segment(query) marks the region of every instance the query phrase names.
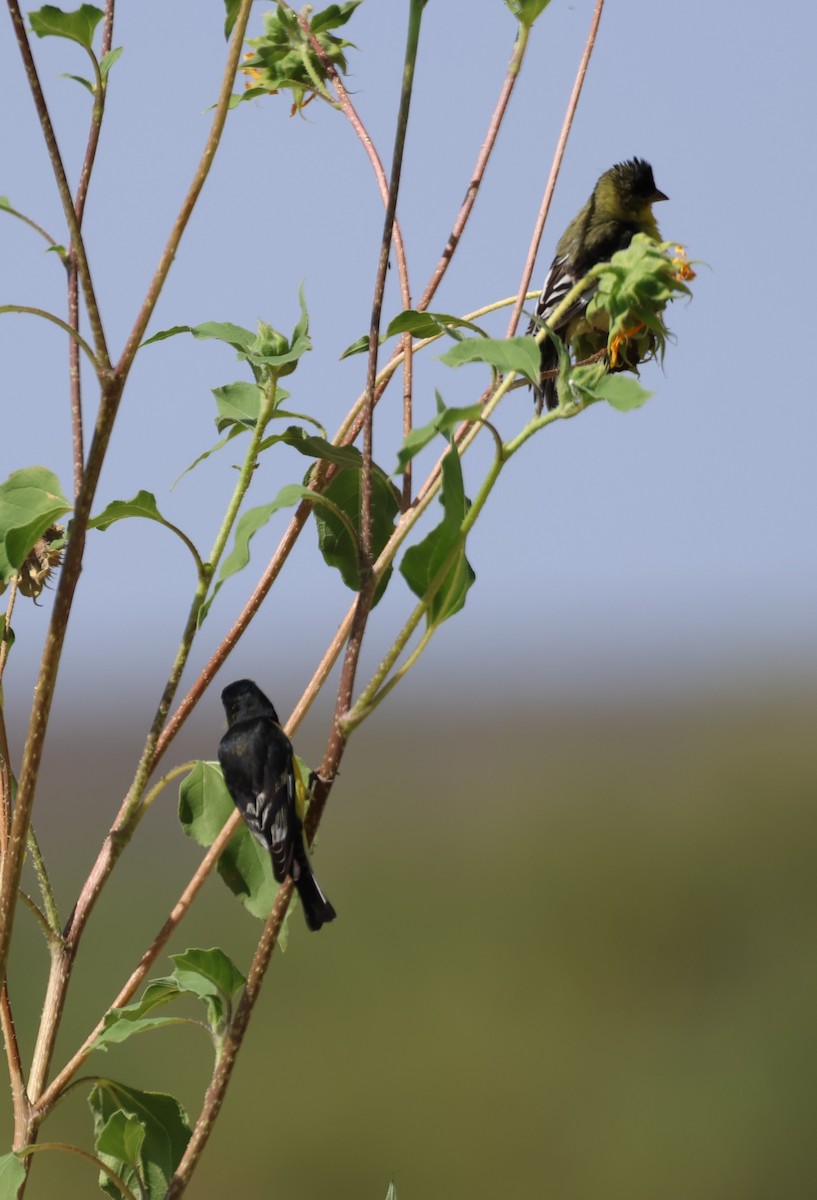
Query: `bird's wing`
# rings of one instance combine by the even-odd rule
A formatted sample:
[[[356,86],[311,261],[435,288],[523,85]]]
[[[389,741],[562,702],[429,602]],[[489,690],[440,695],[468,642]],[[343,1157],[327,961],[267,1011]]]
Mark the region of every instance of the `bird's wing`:
[[[268,717],[259,717],[234,724],[223,740],[218,752],[226,784],[250,831],[271,853],[274,876],[279,883],[291,873],[294,839],[298,834],[291,745],[280,727]]]
[[[555,257],[546,278],[536,306],[536,316],[549,325],[550,318],[579,279],[570,263],[567,255]],[[565,313],[560,316],[558,324],[553,329],[558,334],[566,328],[570,323],[586,306],[587,300],[586,296],[578,296]],[[532,319],[527,330],[527,334],[535,334],[541,326]],[[542,346],[550,344],[546,340]]]

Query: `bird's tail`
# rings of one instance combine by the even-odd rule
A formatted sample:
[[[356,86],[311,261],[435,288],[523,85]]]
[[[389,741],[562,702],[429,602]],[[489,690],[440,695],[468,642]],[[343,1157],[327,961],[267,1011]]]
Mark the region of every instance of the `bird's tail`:
[[[305,847],[296,851],[293,872],[294,882],[300,898],[308,928],[312,931],[316,931],[336,918],[336,911],[323,892],[312,870]]]

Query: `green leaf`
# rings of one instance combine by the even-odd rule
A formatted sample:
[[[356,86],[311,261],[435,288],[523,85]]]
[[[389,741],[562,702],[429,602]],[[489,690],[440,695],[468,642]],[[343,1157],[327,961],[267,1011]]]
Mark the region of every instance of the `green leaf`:
[[[461,466],[456,446],[452,439],[449,450],[442,462],[442,485],[440,498],[444,511],[442,522],[417,545],[409,548],[403,556],[400,569],[410,588],[418,598],[423,599],[450,557],[451,562],[429,606],[427,620],[429,626],[436,626],[462,609],[468,591],[475,580],[475,575],[466,558],[461,526],[470,506],[464,491]]]
[[[191,552],[198,568],[200,564],[200,559],[192,544],[179,528],[163,517],[159,511],[153,494],[141,489],[131,501],[111,501],[100,514],[89,521],[88,528],[104,531],[117,521],[129,518],[142,518],[154,521],[168,529],[178,536]]]
[[[66,73],[62,73],[60,77],[72,80],[78,83],[88,90],[88,91],[92,96],[96,94],[96,84],[80,76]]]
[[[179,790],[179,819],[185,833],[201,846],[207,848],[214,842],[226,821],[235,812],[235,807],[224,782],[218,762],[200,760],[181,782]]]
[[[93,1115],[96,1153],[138,1195],[154,1200],[162,1200],[189,1140],[191,1132],[186,1113],[175,1098],[166,1094],[140,1091],[110,1079],[98,1081],[89,1095],[89,1103]],[[106,1175],[100,1174],[99,1187],[115,1200],[122,1200],[118,1188]],[[136,1123],[143,1129],[143,1138],[135,1161],[128,1161],[137,1140]],[[100,1143],[117,1145],[122,1154],[104,1152]]]
[[[17,573],[37,541],[54,523],[72,507],[62,494],[59,481],[55,474],[46,468],[35,466],[14,471],[0,487],[0,581],[6,583]]]
[[[256,334],[249,330],[228,322],[214,322],[210,321],[193,327],[188,327],[189,332],[198,340],[216,340],[224,342],[240,352],[246,351],[255,342]]]
[[[6,196],[0,194],[0,209],[4,209],[12,212],[16,211]],[[3,1156],[3,1159],[0,1159],[0,1162],[5,1160],[5,1158],[12,1157],[14,1156]]]
[[[319,547],[326,563],[339,571],[345,584],[354,591],[360,590],[362,582],[359,548],[362,469],[347,469],[340,472],[323,491],[323,497],[344,513],[356,536],[352,538],[347,524],[330,509],[315,504],[314,515],[318,530]],[[395,521],[400,507],[400,497],[383,471],[375,465],[372,474],[372,555],[375,560],[384,548],[394,530]],[[384,592],[391,574],[390,568],[381,579],[374,597],[375,605]]]
[[[171,487],[171,491],[179,483],[181,479],[207,458],[222,448],[237,436],[246,430],[242,424],[233,424],[226,435],[218,440],[214,445],[207,450],[201,453],[174,481]]]
[[[199,340],[215,339],[224,342],[238,351],[243,350],[250,346],[254,340],[256,335],[251,331],[230,323],[207,322],[195,327],[187,325],[174,326],[158,332],[143,342],[142,346],[165,340],[182,333],[189,333]]]
[[[224,881],[252,915],[264,920],[268,916],[277,891],[277,885],[273,877],[270,855],[256,841],[242,821],[219,860],[218,871]],[[219,765],[214,762],[199,762],[184,779],[179,790],[179,818],[185,833],[202,846],[208,847],[213,843],[235,808],[223,779]]]
[[[17,1200],[18,1192],[26,1177],[26,1171],[23,1162],[13,1153],[8,1153],[0,1157],[0,1200]]]
[[[359,468],[363,457],[357,447],[344,445],[336,446],[325,438],[309,434],[300,426],[290,426],[276,438],[308,457],[325,460],[342,468]]]
[[[515,372],[535,383],[539,382],[541,357],[539,348],[531,337],[522,336],[505,339],[471,338],[460,341],[439,357],[444,364],[454,367],[473,361],[484,362],[503,374]]]
[[[122,1161],[134,1168],[138,1167],[145,1136],[145,1126],[132,1114],[126,1113],[121,1109],[114,1112],[100,1131],[96,1139],[96,1148],[99,1154],[109,1161],[112,1159]]]
[[[103,1029],[94,1042],[94,1049],[106,1049],[108,1045],[122,1043],[135,1034],[174,1024],[190,1023],[187,1018],[150,1015],[159,1009],[184,995],[194,995],[205,1003],[211,1032],[219,1036],[231,1014],[231,1004],[234,994],[244,986],[245,979],[225,953],[216,947],[208,950],[190,949],[181,954],[171,956],[175,968],[171,977],[151,980],[140,999],[126,1006],[112,1010],[106,1014]]]
[[[341,361],[346,358],[360,353],[367,352],[369,347],[369,335],[363,335],[354,342],[345,348],[339,357]],[[386,339],[382,335],[379,339],[378,344],[382,345]]]
[[[235,424],[245,428],[251,428],[256,424],[264,399],[264,390],[255,382],[239,381],[234,383],[211,389],[216,401],[218,414],[216,421],[217,430],[221,432]]]
[[[440,410],[432,422],[424,426],[414,428],[406,437],[402,446],[398,452],[398,461],[396,473],[402,473],[411,459],[439,434],[444,434],[465,421],[479,420],[482,410],[481,404],[462,407],[446,408],[437,392],[438,406]]]
[[[505,0],[508,7],[523,26],[530,27],[550,3],[550,0]]]
[[[274,879],[270,855],[252,836],[243,822],[219,859],[217,870],[223,881],[251,915],[261,920],[267,920],[278,891],[278,885]]]
[[[142,347],[182,333],[189,333],[198,340],[219,340],[236,349],[238,359],[248,362],[252,367],[256,382],[264,384],[272,369],[280,378],[294,371],[301,356],[312,347],[308,334],[308,318],[302,288],[299,295],[301,315],[295,327],[291,342],[265,322],[259,321],[256,333],[231,323],[223,322],[208,322],[195,326],[175,326],[157,333],[144,341]]]
[[[468,328],[480,335],[484,336],[483,330],[472,322],[452,315],[425,311],[405,310],[389,322],[386,333],[386,338],[407,332],[417,339],[423,339],[461,328]]]
[[[7,615],[3,612],[0,616],[0,641],[5,641],[9,651],[14,644],[15,640],[15,635],[11,625],[7,626]],[[0,582],[0,595],[6,586]]]
[[[607,365],[602,359],[593,363],[575,367],[561,366],[557,385],[560,405],[564,403],[571,403],[586,407],[601,400],[598,389],[602,382],[608,375]]]
[[[239,519],[236,525],[233,547],[230,553],[223,559],[217,580],[210,595],[200,609],[198,621],[199,628],[208,614],[211,606],[224,583],[228,578],[242,570],[248,563],[250,559],[249,545],[256,532],[266,524],[275,511],[298,503],[301,495],[293,496],[292,485],[281,489],[277,498],[268,504],[255,507],[246,511]]]
[[[390,321],[386,331],[379,339],[379,344],[383,344],[388,338],[408,332],[415,338],[422,339],[438,336],[465,327],[484,337],[484,331],[474,323],[452,315],[413,310],[405,310]],[[343,359],[369,350],[369,335],[365,334],[344,350],[339,358]]]
[[[55,6],[47,5],[29,14],[32,30],[38,37],[55,36],[66,38],[75,42],[90,50],[92,46],[95,28],[104,16],[103,11],[90,4],[84,4],[73,12],[65,12]]]
[[[215,947],[210,949],[188,949],[182,953],[170,956],[174,964],[173,977],[184,991],[195,995],[204,1001],[207,1008],[210,1027],[216,1033],[220,1032],[231,1014],[233,997],[246,984],[246,979],[229,958],[221,949]]]
[[[282,8],[264,15],[264,36],[248,40],[255,53],[241,68],[265,92],[291,91],[294,109],[301,109],[309,96],[315,92],[315,79],[324,84],[328,78],[325,60],[329,61],[338,73],[346,73],[347,66],[344,50],[353,44],[334,35],[332,29],[346,24],[360,0],[339,5],[334,4],[320,12],[311,14],[310,31],[320,44],[323,56],[318,56],[313,48],[308,35],[300,26],[297,13]]]
[[[596,388],[596,395],[605,400],[615,409],[621,412],[631,411],[640,407],[651,397],[653,393],[643,388],[636,378],[618,374],[606,376]]]
[[[241,0],[225,0],[225,6],[226,12],[224,29],[225,39],[228,40],[232,32],[240,7]]]
[[[122,55],[124,47],[119,47],[113,49],[103,56],[99,63],[99,67],[101,78],[105,81],[113,65]]]
[[[184,1023],[184,1018],[159,1017],[147,1015],[180,996],[182,992],[177,981],[168,977],[151,981],[147,986],[140,1000],[119,1008],[115,1008],[106,1013],[103,1027],[94,1042],[93,1048],[104,1050],[110,1045],[122,1043],[135,1034],[172,1024]]]

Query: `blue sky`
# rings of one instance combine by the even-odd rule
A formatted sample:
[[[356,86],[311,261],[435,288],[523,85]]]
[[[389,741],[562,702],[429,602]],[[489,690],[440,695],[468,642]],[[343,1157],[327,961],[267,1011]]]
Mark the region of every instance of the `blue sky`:
[[[691,0],[682,7],[609,0],[533,278],[538,288],[560,233],[606,167],[632,154],[647,158],[670,201],[658,209],[662,230],[701,261],[692,302],[673,305],[669,319],[678,341],[642,378],[656,394],[642,411],[624,415],[598,407],[535,438],[503,478],[468,547],[478,578],[464,612],[445,627],[406,688],[417,701],[473,696],[478,687],[529,695],[743,674],[810,671],[817,660],[817,560],[814,533],[816,418],[808,368],[812,332],[804,288],[816,169],[796,130],[814,108],[812,50],[817,19],[806,4],[769,12]],[[367,328],[383,212],[366,159],[343,117],[316,102],[292,120],[286,97],[238,106],[150,328],[217,320],[292,328],[303,281],[315,348],[299,370],[291,407],[312,413],[333,432],[364,383],[364,358],[338,362],[339,352]],[[114,42],[126,50],[112,72],[109,106],[84,227],[110,346],[123,344],[205,140],[225,50],[221,5],[177,0],[171,5],[120,5]],[[416,297],[437,260],[461,200],[510,55],[515,25],[501,0],[430,1],[426,9],[399,210]],[[497,150],[457,257],[434,303],[443,312],[465,312],[515,291],[592,8],[591,0],[554,1],[538,23]],[[215,440],[211,388],[242,377],[229,350],[178,337],[144,350],[129,383],[96,507],[146,488],[206,553],[233,479],[230,451],[169,490],[187,463]],[[64,661],[62,684],[86,682],[88,655],[113,667],[98,683],[101,697],[115,704],[124,668],[136,694],[156,696],[181,632],[194,580],[189,563],[169,533],[132,521],[91,538]],[[3,423],[0,475],[39,461],[71,485],[64,343],[56,331],[27,316],[0,318]],[[222,676],[284,677],[293,704],[352,597],[323,567],[309,529],[284,575]],[[6,17],[0,36],[0,192],[63,240],[59,205]],[[365,0],[349,25],[350,90],[384,160],[390,157],[407,9],[391,0]],[[24,226],[1,214],[2,302],[65,310],[60,264]],[[65,41],[33,41],[72,184],[82,155],[89,97],[60,72],[85,73],[81,50]],[[255,540],[250,569],[221,590],[193,660],[207,659],[285,528],[284,515]],[[469,403],[484,386],[478,367],[450,371],[430,355],[418,365],[417,420],[433,412],[435,386],[450,404]],[[29,696],[50,601],[17,606],[18,638],[7,680]],[[375,665],[412,601],[397,578],[370,627],[363,667]],[[261,468],[248,503],[263,503],[304,472],[293,454]],[[527,419],[528,394],[517,390],[497,421],[507,437]],[[392,468],[396,418],[383,411],[374,454]],[[489,459],[479,450],[464,463],[468,490],[474,493]],[[401,308],[392,271],[385,315]],[[257,34],[265,6],[258,4],[250,26]]]

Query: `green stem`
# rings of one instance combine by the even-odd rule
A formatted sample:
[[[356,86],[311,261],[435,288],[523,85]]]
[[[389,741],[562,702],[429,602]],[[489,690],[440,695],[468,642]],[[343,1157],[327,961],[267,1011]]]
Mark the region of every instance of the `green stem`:
[[[434,576],[425,595],[414,609],[368,684],[343,720],[343,730],[347,736],[376,708],[384,697],[416,662],[429,643],[437,626],[430,624],[418,646],[393,680],[386,682],[397,660],[420,623],[427,615],[433,601],[446,579],[457,557],[462,553],[467,537],[496,483],[507,458],[504,452],[497,453],[473,503],[463,519],[458,539]]]
[[[35,315],[51,322],[68,334],[73,340],[86,354],[94,367],[95,371],[99,371],[99,365],[93,351],[81,335],[66,322],[54,314],[36,307],[15,305],[0,305],[0,314],[7,313],[15,313]]]
[[[10,215],[15,217],[27,225],[40,235],[58,255],[61,261],[65,264],[67,263],[67,253],[46,230],[32,219],[14,208],[10,205],[0,205],[0,212],[6,212]]]
[[[37,878],[46,918],[53,935],[59,938],[61,927],[54,894],[43,858],[33,826],[29,826],[27,838],[29,851]]]
[[[58,1150],[74,1154],[93,1164],[98,1170],[114,1183],[121,1192],[125,1200],[137,1200],[136,1196],[120,1177],[102,1160],[89,1152],[71,1144],[58,1142],[32,1144],[24,1147],[17,1152],[19,1157],[26,1157],[44,1151]]]
[[[171,782],[180,775],[190,771],[196,764],[196,760],[190,760],[180,765],[175,767],[165,774],[161,778],[146,794],[141,805],[142,810],[147,810],[164,788]]]

